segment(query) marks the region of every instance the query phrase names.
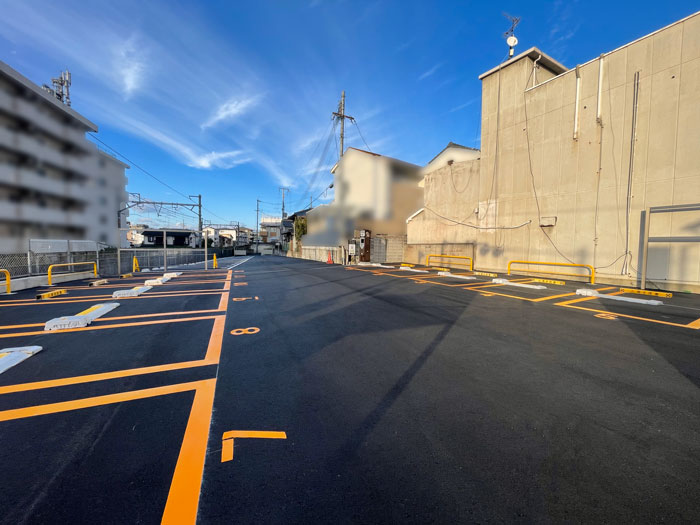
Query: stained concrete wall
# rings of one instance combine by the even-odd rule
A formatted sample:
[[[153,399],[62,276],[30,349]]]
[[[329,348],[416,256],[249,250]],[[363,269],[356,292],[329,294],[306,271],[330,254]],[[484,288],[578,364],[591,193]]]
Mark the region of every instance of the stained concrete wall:
[[[476,243],[476,267],[503,271],[510,259],[564,262],[571,261],[594,265],[603,279],[635,282],[640,264],[642,211],[649,206],[700,203],[700,18],[695,15],[579,67],[580,91],[576,99],[576,69],[555,76],[544,68],[537,69],[537,85],[533,87],[534,58],[527,56],[482,79],[482,147],[478,181],[466,180],[474,166],[452,166],[456,189],[442,170],[425,182],[426,203],[448,218],[487,229],[443,225],[436,229],[435,241]],[[649,278],[663,284],[700,282],[700,245],[694,243],[650,244]],[[651,236],[700,235],[700,212],[688,212],[653,216],[650,231]],[[408,224],[408,243],[424,242],[428,231],[437,221],[427,210]],[[635,73],[639,72],[636,129],[633,131]],[[539,228],[541,217],[556,217],[556,226]],[[578,132],[574,139],[574,120],[577,106],[579,114]],[[622,275],[626,248],[630,253]],[[602,77],[599,90],[599,66],[602,59]],[[628,193],[630,201],[629,219],[627,211]],[[469,187],[460,193],[464,183]]]

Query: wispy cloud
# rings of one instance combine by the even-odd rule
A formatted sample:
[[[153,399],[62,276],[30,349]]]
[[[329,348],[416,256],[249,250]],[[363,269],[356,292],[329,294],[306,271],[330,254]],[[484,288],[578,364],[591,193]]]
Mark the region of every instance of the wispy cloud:
[[[233,98],[220,105],[212,115],[201,126],[202,129],[206,129],[214,126],[222,122],[232,120],[246,113],[258,103],[261,98],[260,94],[243,98]]]
[[[580,23],[575,23],[574,18],[574,7],[578,0],[574,0],[565,3],[559,0],[554,3],[549,20],[551,27],[548,36],[548,46],[554,54],[560,55],[561,60],[566,57],[568,50],[568,43],[576,34],[580,27]]]
[[[431,76],[443,65],[442,63],[438,63],[428,70],[426,71],[421,75],[420,76],[418,80],[423,80]]]
[[[118,82],[121,84],[124,94],[124,98],[128,99],[137,91],[141,88],[144,83],[145,73],[147,68],[145,52],[143,46],[138,44],[137,36],[133,35],[127,40],[122,42],[114,48],[113,70],[116,73]]]
[[[224,169],[228,169],[238,165],[247,163],[251,161],[251,159],[246,157],[242,157],[243,151],[237,150],[232,151],[222,152],[212,152],[196,156],[191,159],[191,166],[201,169],[219,168]]]
[[[459,111],[471,105],[479,99],[475,98],[474,98],[464,103],[454,107],[449,110],[450,113]]]
[[[411,39],[406,41],[402,43],[396,47],[395,52],[400,52],[406,49],[412,45],[415,40],[415,37]]]

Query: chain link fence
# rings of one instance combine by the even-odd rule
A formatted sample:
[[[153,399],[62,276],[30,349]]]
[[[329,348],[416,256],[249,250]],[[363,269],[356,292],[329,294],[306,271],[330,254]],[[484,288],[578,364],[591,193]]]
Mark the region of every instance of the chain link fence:
[[[171,248],[167,249],[167,265],[163,263],[165,258],[163,249],[155,249],[144,248],[140,249],[120,249],[114,254],[113,261],[110,261],[109,268],[100,266],[100,272],[105,275],[115,275],[118,273],[124,273],[131,272],[133,268],[133,261],[135,257],[141,270],[148,269],[160,269],[166,267],[172,267],[186,265],[190,265],[203,262],[205,258],[205,250],[192,248]],[[210,250],[208,256],[211,261],[214,252]],[[107,271],[112,271],[115,273],[107,273]],[[109,264],[105,260],[105,265]]]
[[[0,268],[8,270],[13,278],[17,278],[47,274],[49,266],[56,264],[88,262],[97,261],[99,275],[109,277],[132,271],[134,257],[136,257],[140,269],[161,269],[165,267],[185,266],[203,262],[205,258],[205,250],[197,248],[168,248],[166,262],[163,248],[144,248],[120,249],[92,241],[79,241],[40,239],[30,239],[29,250],[21,254],[0,254]],[[212,259],[215,253],[218,257],[233,256],[233,248],[229,249],[208,249],[208,260]],[[66,266],[51,270],[55,274],[85,271],[86,266]]]

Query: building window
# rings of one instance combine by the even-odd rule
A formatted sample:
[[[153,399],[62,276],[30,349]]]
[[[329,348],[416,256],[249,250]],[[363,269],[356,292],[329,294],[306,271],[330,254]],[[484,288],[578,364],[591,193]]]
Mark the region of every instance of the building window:
[[[108,221],[108,219],[106,215],[101,215],[100,218],[100,222],[102,225],[106,225]]]

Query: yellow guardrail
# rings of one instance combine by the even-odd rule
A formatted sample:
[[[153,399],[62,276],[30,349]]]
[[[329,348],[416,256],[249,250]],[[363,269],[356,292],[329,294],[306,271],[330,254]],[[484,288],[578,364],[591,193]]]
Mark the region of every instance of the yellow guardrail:
[[[466,256],[458,256],[435,254],[430,254],[426,256],[426,266],[430,267],[430,262],[431,258],[445,259],[449,259],[468,260],[468,264],[466,263],[448,261],[451,265],[464,267],[469,270],[473,272],[473,258]],[[443,261],[440,261],[441,264],[447,264]]]
[[[6,293],[9,294],[11,293],[11,277],[9,271],[5,269],[0,269],[0,272],[4,273],[6,282]]]
[[[590,273],[590,283],[595,284],[595,270],[591,265],[571,263],[560,263],[550,262],[534,261],[514,260],[508,262],[507,269],[508,276],[511,274],[511,265],[514,264],[547,265],[552,266],[575,267],[579,267],[588,269]],[[528,270],[532,273],[537,273],[572,276],[579,277],[584,277],[586,276],[577,273],[563,272]]]
[[[94,276],[98,277],[97,270],[97,262],[75,262],[73,263],[67,263],[53,264],[49,266],[48,271],[48,285],[51,286],[52,284],[52,270],[57,267],[75,266],[86,265],[93,265]]]

